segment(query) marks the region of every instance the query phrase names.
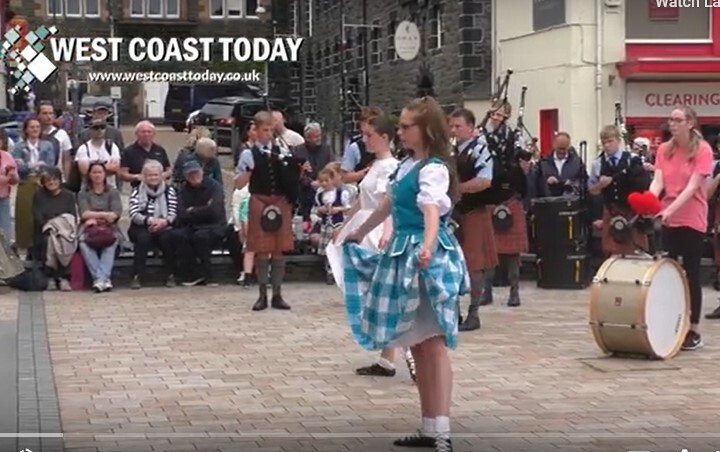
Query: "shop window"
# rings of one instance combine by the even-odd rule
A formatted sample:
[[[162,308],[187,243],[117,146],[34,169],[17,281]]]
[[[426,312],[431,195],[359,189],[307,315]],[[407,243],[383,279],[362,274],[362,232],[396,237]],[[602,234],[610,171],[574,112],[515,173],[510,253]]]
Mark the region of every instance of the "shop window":
[[[683,7],[657,6],[657,0],[635,0],[625,2],[626,41],[706,41],[710,40],[711,24],[711,8],[703,7]]]

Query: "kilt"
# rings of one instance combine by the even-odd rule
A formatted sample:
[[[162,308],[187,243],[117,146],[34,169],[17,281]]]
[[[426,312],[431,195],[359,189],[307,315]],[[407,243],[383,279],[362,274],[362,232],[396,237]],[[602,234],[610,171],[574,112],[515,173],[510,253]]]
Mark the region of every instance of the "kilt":
[[[458,323],[458,297],[469,293],[469,279],[465,259],[455,238],[446,228],[441,228],[431,260],[425,268],[419,268],[417,255],[423,239],[422,233],[411,234],[395,231],[386,248],[379,252],[354,243],[343,243],[344,282],[346,310],[352,334],[357,343],[367,350],[381,350],[389,346],[411,347],[432,337],[443,336],[448,347],[454,349],[457,345]]]
[[[249,209],[247,239],[247,251],[261,254],[270,253],[279,253],[294,250],[294,238],[292,228],[292,207],[285,197],[276,195],[272,196],[258,195],[253,194],[250,198],[249,205]],[[280,229],[275,232],[267,232],[262,229],[261,224],[262,212],[269,205],[275,205],[279,207],[282,213],[282,224]]]
[[[512,218],[512,224],[509,230],[502,232],[495,232],[495,246],[498,255],[515,255],[527,252],[529,247],[527,232],[527,224],[523,201],[517,198],[513,198],[502,204],[509,208]],[[489,206],[489,211],[491,216],[494,206]]]
[[[327,246],[329,245],[332,240],[333,233],[339,228],[342,227],[342,223],[334,224],[328,223],[319,224],[319,241],[317,249],[317,255],[325,255]]]
[[[490,209],[486,207],[485,207],[460,215],[459,220],[460,228],[458,231],[459,239],[467,264],[469,273],[474,273],[483,271],[494,268],[498,265],[498,254],[496,249],[495,238]]]
[[[17,193],[15,205],[15,242],[18,249],[28,249],[33,246],[35,229],[34,225],[33,208],[33,197],[40,187],[36,176],[31,176],[26,180],[20,182],[17,189]]]
[[[604,207],[603,212],[602,247],[604,254],[609,255],[621,254],[622,255],[630,255],[635,253],[639,246],[647,250],[648,248],[648,237],[635,228],[632,228],[632,238],[627,244],[620,244],[613,239],[610,234],[610,219],[617,215],[621,215],[629,220],[634,216],[628,209],[618,209],[613,216],[607,208],[608,207]]]

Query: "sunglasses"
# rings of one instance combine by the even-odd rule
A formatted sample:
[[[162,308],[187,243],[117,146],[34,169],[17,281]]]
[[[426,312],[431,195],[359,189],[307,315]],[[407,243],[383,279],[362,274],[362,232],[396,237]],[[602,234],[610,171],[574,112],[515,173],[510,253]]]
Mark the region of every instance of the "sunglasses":
[[[102,125],[94,125],[96,126],[91,126],[91,129],[94,130],[105,130],[106,128],[106,126]]]

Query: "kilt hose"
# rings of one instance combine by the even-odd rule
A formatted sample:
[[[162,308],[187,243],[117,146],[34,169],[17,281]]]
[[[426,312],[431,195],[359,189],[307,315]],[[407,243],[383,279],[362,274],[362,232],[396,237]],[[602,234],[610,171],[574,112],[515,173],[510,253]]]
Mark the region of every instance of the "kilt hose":
[[[613,239],[610,233],[610,220],[615,216],[620,215],[629,220],[635,215],[626,208],[615,208],[613,215],[607,207],[608,206],[604,206],[603,210],[602,247],[604,255],[630,255],[634,254],[638,248],[648,249],[648,237],[633,226],[631,240],[627,243],[623,244],[619,243]]]
[[[527,224],[523,201],[514,197],[502,204],[507,206],[511,213],[512,219],[512,225],[507,231],[494,233],[495,237],[496,250],[498,255],[516,255],[528,252],[529,244],[527,230]],[[495,206],[489,206],[490,216]]]
[[[294,238],[292,230],[292,207],[285,197],[276,195],[270,196],[253,194],[250,199],[247,238],[247,250],[258,254],[279,253],[294,250]],[[275,205],[281,210],[282,216],[282,224],[279,230],[275,232],[269,232],[262,230],[261,221],[263,210],[270,205]]]
[[[40,188],[38,177],[33,175],[18,184],[14,213],[15,221],[15,240],[16,246],[20,249],[31,249],[34,243],[34,236],[36,229],[34,224],[33,207],[33,199],[35,194]]]
[[[491,210],[485,206],[459,216],[459,222],[460,226],[458,233],[460,244],[467,263],[468,271],[472,274],[492,269],[498,265],[498,254],[496,250],[494,231],[492,225]]]

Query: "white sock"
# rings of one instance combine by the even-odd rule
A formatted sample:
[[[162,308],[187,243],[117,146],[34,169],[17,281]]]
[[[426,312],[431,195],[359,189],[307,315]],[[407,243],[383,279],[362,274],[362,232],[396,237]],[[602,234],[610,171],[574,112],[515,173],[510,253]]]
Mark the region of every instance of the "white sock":
[[[423,417],[422,420],[422,433],[426,434],[427,435],[432,435],[435,433],[436,425],[436,419],[434,418],[429,418]]]
[[[441,434],[446,434],[450,433],[450,418],[446,416],[439,416],[435,418],[435,432]]]
[[[382,357],[378,359],[377,364],[386,369],[390,370],[394,370],[395,368],[394,364],[389,361],[386,359]]]

